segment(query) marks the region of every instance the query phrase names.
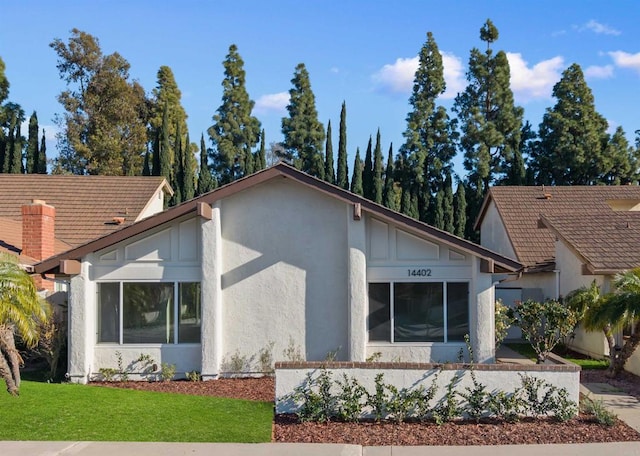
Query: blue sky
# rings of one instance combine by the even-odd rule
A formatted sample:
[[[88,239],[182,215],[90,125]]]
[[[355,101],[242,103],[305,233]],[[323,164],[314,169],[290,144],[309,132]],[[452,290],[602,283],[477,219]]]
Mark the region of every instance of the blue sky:
[[[193,142],[211,125],[213,115],[221,102],[222,63],[231,43],[236,44],[245,64],[247,91],[256,104],[254,112],[266,130],[267,142],[281,141],[281,124],[295,66],[302,61],[308,69],[321,123],[332,122],[334,151],[336,151],[340,108],[344,99],[347,106],[348,146],[351,165],[357,146],[364,155],[368,139],[380,128],[384,153],[392,142],[396,153],[401,143],[418,53],[430,30],[443,54],[448,90],[439,102],[449,109],[456,92],[464,89],[469,52],[474,46],[484,50],[478,31],[489,17],[501,33],[493,49],[508,52],[515,102],[525,109],[525,116],[537,129],[545,110],[555,104],[550,91],[568,65],[579,63],[595,96],[596,109],[608,120],[611,128],[622,125],[631,141],[640,125],[640,1],[543,0],[534,2],[512,1],[396,1],[316,0],[156,1],[1,1],[0,53],[11,85],[9,99],[22,105],[28,115],[36,109],[40,123],[52,138],[56,129],[52,118],[63,110],[55,98],[65,87],[56,70],[56,55],[48,45],[55,37],[67,41],[74,27],[98,37],[103,53],[118,52],[131,63],[130,76],[140,82],[149,94],[154,87],[159,66],[170,65],[180,89]],[[54,139],[48,143],[48,157],[56,154]],[[456,170],[463,174],[458,157]]]

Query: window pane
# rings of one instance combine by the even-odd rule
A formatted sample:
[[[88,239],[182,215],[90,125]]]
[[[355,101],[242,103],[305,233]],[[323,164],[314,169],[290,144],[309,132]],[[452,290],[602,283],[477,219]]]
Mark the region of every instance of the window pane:
[[[180,310],[178,335],[179,343],[200,343],[201,331],[201,316],[200,293],[200,283],[179,283]]]
[[[443,283],[394,283],[394,342],[444,342],[443,299]]]
[[[98,324],[97,322],[98,331],[97,339],[98,343],[119,343],[120,332],[119,317],[119,283],[98,283]]]
[[[447,283],[447,319],[448,341],[460,341],[464,340],[464,336],[469,333],[469,318],[468,303],[469,285],[465,281],[464,283]]]
[[[173,319],[174,314],[173,305],[173,283],[123,283],[123,343],[174,343]]]
[[[390,283],[369,283],[369,313],[368,317],[369,341],[390,341]]]

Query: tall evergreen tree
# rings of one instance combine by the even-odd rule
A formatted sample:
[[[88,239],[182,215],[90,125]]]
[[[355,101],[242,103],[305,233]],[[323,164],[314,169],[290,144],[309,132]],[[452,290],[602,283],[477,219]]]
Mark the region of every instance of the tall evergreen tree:
[[[558,100],[554,108],[548,108],[539,127],[539,141],[532,152],[531,163],[537,184],[558,185],[588,185],[607,182],[606,176],[610,170],[610,161],[606,154],[607,134],[607,121],[603,116],[596,112],[592,92],[585,82],[583,73],[579,65],[574,64],[564,71],[560,81],[554,86],[552,94]]]
[[[455,229],[454,216],[454,198],[452,186],[452,181],[451,174],[447,174],[444,184],[443,193],[443,228],[446,232],[454,233]]]
[[[372,200],[379,204],[383,203],[384,184],[383,173],[384,168],[383,165],[383,158],[381,150],[381,141],[380,130],[378,129],[376,137],[376,142],[374,151],[372,193]]]
[[[353,173],[351,181],[351,192],[363,196],[363,164],[360,157],[360,153],[359,148],[357,148],[354,163]]]
[[[464,238],[467,224],[467,214],[466,191],[463,182],[458,182],[457,190],[454,196],[454,234],[459,237]]]
[[[202,133],[200,144],[200,161],[198,181],[197,191],[197,195],[201,195],[210,191],[215,188],[215,183],[208,165],[208,154],[203,134]]]
[[[261,125],[258,119],[251,115],[254,104],[246,90],[244,62],[238,52],[236,45],[232,44],[223,63],[224,71],[222,103],[213,117],[214,124],[208,130],[213,145],[212,156],[213,171],[215,179],[221,184],[225,184],[242,177],[247,173],[246,167],[250,162],[249,157],[253,159],[252,150],[258,142],[261,130]]]
[[[8,173],[19,174],[24,172],[23,158],[22,153],[24,139],[21,134],[21,125],[25,118],[24,110],[17,103],[6,103],[3,107],[8,120],[8,133],[6,143],[4,166],[3,172]]]
[[[383,204],[390,209],[396,211],[398,210],[397,198],[397,194],[395,188],[394,174],[393,161],[393,145],[391,144],[389,149],[388,156],[387,165],[385,173],[385,180],[383,196]]]
[[[26,163],[25,165],[26,173],[31,174],[38,173],[39,143],[39,126],[36,112],[34,110],[29,120],[28,135],[26,155]]]
[[[262,128],[260,140],[260,145],[258,153],[256,154],[255,161],[254,171],[258,171],[262,170],[266,168],[266,147],[265,130]]]
[[[339,131],[338,159],[337,164],[336,185],[348,191],[349,187],[347,149],[346,110],[346,103],[343,101],[341,109]]]
[[[468,84],[465,90],[457,95],[454,104],[454,109],[458,114],[462,131],[461,146],[464,152],[464,167],[469,172],[467,178],[469,188],[472,192],[467,192],[468,213],[467,220],[467,236],[474,241],[479,237],[473,230],[473,223],[489,186],[502,178],[506,169],[506,163],[520,146],[520,136],[522,124],[523,108],[515,106],[513,95],[510,85],[510,71],[506,53],[499,51],[494,55],[492,45],[498,38],[498,31],[491,20],[487,20],[480,31],[480,39],[488,45],[484,54],[476,48],[471,50],[467,75]]]
[[[372,200],[373,198],[373,155],[372,157],[373,152],[372,137],[370,136],[368,141],[363,168],[362,174],[362,178],[363,192],[365,198]]]
[[[171,204],[173,206],[180,204],[185,200],[183,192],[185,183],[185,169],[184,150],[182,146],[182,141],[178,138],[181,138],[181,132],[180,125],[176,125],[176,140],[174,144],[174,152],[173,179],[171,182],[171,186],[173,187],[174,193],[172,197]]]
[[[43,130],[41,141],[39,149],[38,160],[38,168],[37,172],[40,174],[47,174],[47,168],[46,145],[46,134],[44,128]]]
[[[144,157],[142,173],[143,176],[151,176],[151,165],[150,160],[151,162],[150,155],[151,155],[149,149],[147,149],[147,150]]]
[[[325,180],[330,183],[334,185],[336,179],[335,175],[333,155],[331,122],[329,119],[327,126],[327,131],[325,147]]]
[[[185,160],[184,172],[183,201],[192,199],[195,195],[195,177],[196,161],[194,147],[197,147],[191,144],[189,134],[188,132],[186,133],[184,160]]]
[[[173,154],[171,150],[168,110],[168,106],[165,107],[161,129],[159,133],[160,137],[158,154],[159,160],[158,172],[155,171],[155,162],[153,171],[154,175],[163,176],[169,184],[173,181],[172,170],[172,163],[171,158]]]
[[[315,102],[315,97],[312,91],[308,72],[304,64],[300,63],[296,67],[292,81],[293,87],[289,91],[290,99],[287,108],[289,116],[282,119],[282,133],[284,137],[284,145],[288,159],[293,163],[295,167],[313,176],[324,179],[324,163],[322,149],[325,138],[324,126],[319,122]]]
[[[630,146],[625,133],[622,127],[618,126],[608,142],[605,153],[608,160],[607,167],[608,171],[602,175],[601,180],[603,183],[611,185],[630,184],[638,181],[638,153]]]
[[[433,209],[433,220],[432,225],[439,229],[443,230],[445,222],[444,207],[444,192],[442,189],[437,192],[434,200]]]

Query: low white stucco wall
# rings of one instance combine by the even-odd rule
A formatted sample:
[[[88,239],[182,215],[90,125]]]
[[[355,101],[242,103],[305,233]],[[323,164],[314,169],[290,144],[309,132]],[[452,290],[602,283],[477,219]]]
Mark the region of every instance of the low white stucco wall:
[[[450,363],[462,361],[468,361],[468,351],[464,342],[458,343],[453,342],[447,343],[414,343],[410,344],[396,343],[383,343],[369,342],[367,348],[367,358],[376,357],[376,361],[405,362],[419,362]],[[462,350],[462,359],[459,358]]]
[[[344,362],[322,363],[318,362],[306,363],[276,363],[276,413],[295,413],[298,406],[287,398],[297,387],[305,382],[309,373],[315,378],[323,367],[330,371],[333,380],[342,380],[345,373],[349,378],[355,377],[369,392],[375,391],[375,376],[380,373],[384,374],[384,384],[392,384],[398,388],[415,388],[422,385],[427,389],[434,381],[439,386],[431,405],[436,404],[446,394],[447,386],[455,374],[461,377],[456,386],[457,391],[465,391],[465,387],[474,387],[468,365],[459,363],[442,365],[410,363],[352,363]],[[512,392],[522,387],[520,374],[541,379],[559,388],[566,388],[569,399],[577,404],[579,400],[579,385],[580,367],[572,363],[549,365],[480,364],[474,366],[477,381],[485,385],[488,392],[495,391]]]

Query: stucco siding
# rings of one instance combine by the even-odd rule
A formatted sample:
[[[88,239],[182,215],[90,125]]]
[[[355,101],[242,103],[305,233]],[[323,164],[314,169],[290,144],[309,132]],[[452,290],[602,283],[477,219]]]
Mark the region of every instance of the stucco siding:
[[[510,258],[516,259],[516,256],[502,220],[493,201],[491,201],[487,208],[480,227],[481,240],[480,244],[487,248]]]
[[[270,343],[274,343],[273,354],[275,359],[281,359],[290,342],[309,360],[322,360],[329,352],[340,348],[337,359],[348,359],[348,252],[346,231],[347,205],[296,183],[277,179],[236,194],[221,203],[223,258],[222,271],[223,329],[223,358],[228,358],[236,353],[249,357],[256,355]]]

